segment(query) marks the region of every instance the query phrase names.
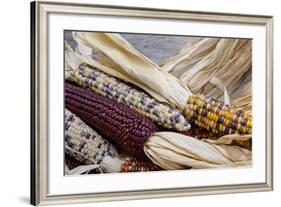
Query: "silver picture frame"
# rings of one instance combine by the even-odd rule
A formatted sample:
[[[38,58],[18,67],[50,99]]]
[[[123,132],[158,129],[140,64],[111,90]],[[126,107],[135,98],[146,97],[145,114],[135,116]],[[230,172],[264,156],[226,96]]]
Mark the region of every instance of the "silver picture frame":
[[[91,202],[154,198],[184,196],[215,194],[266,191],[273,190],[273,16],[268,16],[205,12],[197,11],[170,10],[151,8],[141,8],[84,4],[39,1],[31,2],[31,204],[36,205],[59,204]],[[48,17],[49,13],[100,15],[121,16],[128,17],[157,18],[181,20],[193,20],[211,22],[223,22],[241,24],[251,24],[264,26],[266,31],[266,101],[265,105],[266,109],[266,134],[264,135],[266,140],[266,175],[265,182],[260,183],[237,185],[223,185],[200,187],[172,188],[166,189],[129,191],[79,194],[53,195],[48,194],[48,125],[47,123],[48,117]]]

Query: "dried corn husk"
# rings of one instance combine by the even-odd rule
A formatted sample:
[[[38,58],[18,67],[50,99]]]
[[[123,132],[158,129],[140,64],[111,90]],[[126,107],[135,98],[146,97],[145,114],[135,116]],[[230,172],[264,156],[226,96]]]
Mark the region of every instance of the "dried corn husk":
[[[158,165],[164,169],[169,170],[192,168],[204,168],[227,167],[234,167],[243,166],[251,164],[251,151],[237,146],[231,146],[224,144],[215,144],[213,143],[195,139],[195,138],[172,132],[157,132],[148,140],[144,148],[146,154],[154,163]]]
[[[161,69],[172,74],[177,77],[181,77],[182,74],[187,71],[195,64],[201,60],[208,54],[213,50],[219,40],[220,39],[212,38],[204,38],[204,39],[200,41],[193,45],[188,45],[183,47],[178,54],[172,57],[171,57],[161,64]]]
[[[238,91],[234,96],[234,92],[240,90],[244,84],[251,82],[251,63],[252,65],[251,56],[251,40],[235,39],[231,39],[205,38],[191,46],[185,47],[175,56],[171,58],[163,64],[161,66],[162,69],[169,72],[178,78],[187,85],[188,88],[194,93],[201,93],[205,95],[223,101],[226,89],[230,98],[230,103],[234,102],[241,105],[235,107],[238,109],[244,110],[248,112],[251,104],[251,88],[245,92],[247,94],[238,94]]]
[[[147,92],[153,97],[160,101],[160,102],[169,103],[169,102],[157,93],[156,93],[152,90],[146,86],[141,84],[139,80],[134,80],[135,82],[133,83],[133,81],[127,76],[120,72],[119,73],[120,69],[116,69],[120,66],[116,66],[116,64],[112,64],[112,61],[105,61],[106,58],[103,58],[103,62],[95,60],[92,56],[87,56],[79,54],[77,51],[69,50],[65,52],[65,63],[66,71],[72,71],[78,68],[82,63],[86,63],[93,67],[103,71],[104,72],[118,78],[122,79],[123,81],[130,82],[134,84],[138,86]]]
[[[201,60],[200,62],[195,65],[189,70],[184,73],[180,78],[183,82],[190,86],[195,91],[192,91],[197,93],[198,89],[202,88],[203,84],[207,83],[209,79],[209,74],[214,73],[217,68],[217,66],[225,64],[229,57],[228,55],[234,50],[238,42],[237,40],[231,40],[223,39],[218,42],[218,43],[215,49]],[[202,81],[204,82],[198,82],[198,80]]]
[[[97,49],[115,63],[111,68],[98,67],[100,69],[107,73],[132,83],[142,88],[155,98],[162,102],[165,101],[178,108],[183,109],[186,103],[187,99],[191,94],[188,88],[179,80],[165,71],[161,70],[159,66],[143,55],[139,52],[118,34],[89,32],[74,32],[73,35],[74,39],[81,45],[83,44],[82,48],[88,47]],[[92,58],[81,58],[81,56],[77,56],[80,60],[80,62],[84,62],[92,66],[96,67],[97,62],[93,62]]]
[[[233,134],[229,134],[231,135],[226,135],[219,138],[215,140],[205,139],[204,140],[204,141],[215,144],[219,144],[232,145],[230,144],[234,141],[247,141],[251,139],[252,135],[243,135]]]
[[[233,92],[232,97],[232,107],[236,110],[242,110],[246,113],[251,114],[252,112],[252,82],[248,82],[240,87],[240,88]]]
[[[234,91],[240,88],[243,81],[245,77],[249,78],[248,82],[249,81],[251,82],[251,43],[248,41],[247,43],[243,45],[240,49],[236,51],[232,58],[229,59],[226,63],[226,64],[221,67],[218,68],[216,72],[212,77],[216,77],[223,83],[224,87],[226,87],[232,99],[232,95]],[[202,92],[207,96],[222,100],[223,92],[222,90],[215,85],[212,85],[212,81],[211,84],[205,84]],[[248,74],[245,76],[243,75]]]
[[[203,141],[214,144],[219,145],[233,145],[237,146],[251,150],[252,146],[252,135],[248,134],[249,135],[229,134],[231,135],[226,135],[218,138],[214,137],[213,138],[211,137],[207,139],[202,139]]]

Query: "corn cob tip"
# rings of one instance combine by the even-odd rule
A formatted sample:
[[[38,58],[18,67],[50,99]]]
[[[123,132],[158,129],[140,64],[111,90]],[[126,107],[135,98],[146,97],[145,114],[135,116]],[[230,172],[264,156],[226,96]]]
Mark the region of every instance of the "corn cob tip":
[[[115,158],[109,156],[105,156],[107,157],[104,157],[102,162],[101,165],[107,169],[107,172],[112,173],[120,172],[121,171],[122,161],[122,160],[117,157],[113,157]]]

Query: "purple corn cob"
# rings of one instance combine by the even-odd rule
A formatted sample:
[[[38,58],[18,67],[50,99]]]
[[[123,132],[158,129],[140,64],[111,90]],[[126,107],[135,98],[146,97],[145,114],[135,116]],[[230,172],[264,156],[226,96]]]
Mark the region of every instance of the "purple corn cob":
[[[128,153],[142,160],[146,158],[143,148],[143,146],[146,141],[157,129],[156,125],[151,121],[128,107],[111,99],[96,94],[86,89],[82,88],[66,83],[65,86],[65,104],[67,108],[87,123],[106,137],[116,143],[121,148]]]

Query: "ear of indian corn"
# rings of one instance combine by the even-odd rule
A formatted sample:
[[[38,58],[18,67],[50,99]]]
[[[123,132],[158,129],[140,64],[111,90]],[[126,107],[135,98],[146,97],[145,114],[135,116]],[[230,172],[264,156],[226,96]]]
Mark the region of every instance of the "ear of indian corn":
[[[66,79],[74,82],[99,94],[110,98],[127,105],[135,110],[153,121],[159,125],[169,129],[173,129],[179,131],[184,131],[189,130],[190,126],[189,122],[178,109],[170,106],[170,105],[161,103],[144,92],[137,88],[133,87],[119,79],[109,75],[101,71],[86,64],[81,64],[78,69],[70,71],[66,71]]]
[[[112,144],[101,136],[87,125],[81,119],[71,112],[65,108],[65,150],[66,154],[65,158],[65,162],[69,169],[72,170],[83,165],[89,165],[90,168],[86,168],[89,174],[93,173],[116,172],[134,172],[149,171],[160,170],[160,168],[154,164],[149,160],[144,161],[140,161],[133,157],[126,154],[120,155]],[[90,165],[94,165],[91,169]]]
[[[145,159],[146,157],[143,150],[143,146],[146,141],[157,129],[156,125],[148,119],[126,106],[108,98],[96,94],[86,89],[82,88],[66,83],[65,86],[65,104],[68,109],[77,115],[83,120],[101,133],[106,137],[117,144],[126,152],[140,159]]]
[[[69,156],[73,157],[78,161],[85,164],[94,164],[99,165],[102,161],[105,156],[115,157],[118,156],[118,152],[112,144],[102,137],[95,131],[88,126],[79,118],[69,110],[65,109],[65,151]],[[106,169],[100,169],[101,172],[106,171]]]
[[[139,81],[138,83],[146,81],[150,83],[153,83],[156,88],[162,88],[158,92],[161,97],[165,99],[172,105],[176,105],[177,109],[184,110],[184,116],[189,119],[197,125],[201,127],[205,128],[215,133],[221,132],[225,134],[232,134],[236,133],[243,134],[251,134],[252,128],[252,119],[250,116],[246,115],[239,114],[239,115],[230,108],[225,105],[223,107],[219,107],[213,106],[216,110],[206,115],[205,114],[211,109],[206,107],[203,103],[200,111],[195,111],[200,109],[193,103],[193,99],[201,95],[192,95],[192,94],[187,87],[184,93],[181,93],[184,88],[180,87],[184,84],[180,80],[175,81],[173,76],[161,73],[158,74],[159,78],[154,77],[154,75],[148,76],[146,74],[144,78],[143,73],[138,72],[143,70],[132,67],[133,63],[129,68],[118,68],[119,72],[123,72],[130,76],[134,76],[135,79]],[[150,67],[149,71],[155,74],[159,72],[157,67]],[[89,43],[90,40],[91,44],[89,45],[95,47],[96,40],[92,42],[93,39],[89,39],[82,40]],[[178,98],[182,101],[176,103],[172,100],[178,99],[175,94],[181,94],[182,97]],[[167,83],[160,81],[160,79],[173,83],[176,85],[171,85]],[[113,45],[109,44],[107,49],[110,49],[114,48]],[[117,62],[122,62],[123,58],[119,59],[121,60],[116,59]],[[108,37],[112,37],[109,33],[104,35]],[[131,63],[131,59],[127,59],[128,63]],[[151,89],[152,85],[145,85]],[[143,86],[138,84],[139,87],[145,89]],[[246,126],[244,126],[244,122],[246,118]],[[167,86],[164,91],[163,85]],[[106,55],[110,55],[108,50]],[[91,34],[90,36],[95,36],[95,34]],[[182,100],[188,100],[183,103]],[[82,36],[87,34],[81,33]],[[230,47],[229,49],[231,50],[234,48]],[[111,70],[116,71],[114,68]],[[132,83],[136,83],[133,80]],[[168,94],[165,92],[169,91]],[[174,91],[174,93],[170,92]]]
[[[190,126],[192,127],[188,130],[183,132],[180,132],[185,135],[193,137],[198,139],[209,138],[217,138],[218,136],[219,135],[214,133],[210,131],[209,131],[206,129],[195,126]]]
[[[234,112],[229,106],[225,105],[221,102],[217,101],[213,99],[207,98],[200,94],[198,94],[189,97],[187,104],[184,110],[184,114],[193,122],[198,126],[206,129],[215,133],[226,134],[251,134],[252,130],[252,118],[250,114],[246,114],[242,111]]]
[[[121,172],[135,172],[152,171],[156,171],[160,169],[159,167],[150,161],[140,161],[135,158],[130,156],[125,156],[127,157],[123,157],[124,162],[122,163],[121,168]]]

